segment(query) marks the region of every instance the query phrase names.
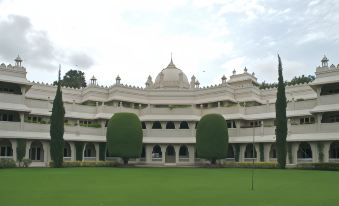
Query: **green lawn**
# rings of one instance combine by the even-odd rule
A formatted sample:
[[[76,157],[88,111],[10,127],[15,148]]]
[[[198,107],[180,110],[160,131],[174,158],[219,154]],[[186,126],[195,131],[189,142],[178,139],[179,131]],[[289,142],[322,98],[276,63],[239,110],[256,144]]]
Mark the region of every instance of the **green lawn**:
[[[251,170],[245,169],[211,169],[189,168],[68,168],[60,169],[38,168],[29,169],[0,169],[0,205],[6,206],[13,205],[29,205],[40,206],[57,205],[63,206],[67,205],[92,206],[98,205],[123,206],[154,206],[179,206],[200,205],[205,206],[228,205],[233,206],[240,205],[263,206],[282,205],[287,206],[296,205],[321,206],[339,205],[339,172],[288,170],[255,170],[255,191],[250,191]]]

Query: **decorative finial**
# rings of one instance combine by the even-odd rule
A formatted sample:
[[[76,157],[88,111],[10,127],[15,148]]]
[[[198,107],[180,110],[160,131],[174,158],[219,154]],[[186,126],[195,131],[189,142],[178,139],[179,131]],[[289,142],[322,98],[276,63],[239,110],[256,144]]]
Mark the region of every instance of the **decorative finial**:
[[[248,71],[246,66],[245,65],[244,72],[244,73],[248,73],[246,72]]]
[[[234,69],[232,73],[233,73],[234,76],[236,74],[236,70]]]
[[[172,53],[171,51],[171,57],[170,64],[173,64]]]

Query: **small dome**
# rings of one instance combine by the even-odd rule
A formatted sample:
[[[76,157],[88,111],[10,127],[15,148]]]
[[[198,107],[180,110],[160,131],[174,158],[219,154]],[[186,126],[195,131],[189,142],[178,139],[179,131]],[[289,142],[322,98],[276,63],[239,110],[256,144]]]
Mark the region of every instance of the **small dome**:
[[[158,74],[155,80],[154,87],[155,88],[186,88],[188,89],[190,87],[187,76],[179,69],[174,65],[172,59],[169,65]]]

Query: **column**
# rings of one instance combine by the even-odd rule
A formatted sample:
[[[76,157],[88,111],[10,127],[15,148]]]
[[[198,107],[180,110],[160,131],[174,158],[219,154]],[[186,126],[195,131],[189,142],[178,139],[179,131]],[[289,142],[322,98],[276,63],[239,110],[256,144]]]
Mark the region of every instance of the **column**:
[[[76,152],[75,143],[73,142],[69,142],[71,150],[71,159],[72,161],[76,161]]]
[[[240,144],[240,151],[239,158],[239,162],[244,162],[245,155],[246,145],[247,144]]]
[[[26,153],[24,159],[29,159],[29,152],[32,141],[28,140],[26,142]]]
[[[94,143],[94,145],[96,153],[96,161],[99,161],[99,143]]]
[[[264,120],[261,120],[261,136],[264,136]]]
[[[179,155],[180,145],[174,145],[175,155],[175,161],[177,165],[179,162]]]
[[[194,164],[195,160],[195,150],[194,145],[187,145],[189,154],[189,163]]]
[[[20,129],[23,130],[24,130],[24,113],[22,112],[19,113],[20,117]]]
[[[317,123],[316,127],[317,125],[317,130],[319,133],[321,124],[322,117],[322,113],[318,113],[317,115],[316,113],[316,119]]]
[[[10,139],[11,144],[13,153],[13,160],[16,161],[17,161],[17,152],[16,154],[17,146],[17,140],[15,139]]]
[[[162,164],[165,164],[166,150],[167,145],[160,145],[162,152]]]
[[[42,142],[43,149],[44,153],[44,164],[45,162],[47,167],[50,160],[50,153],[49,142],[43,141],[45,142]]]
[[[292,164],[297,164],[297,158],[298,160],[297,154],[299,147],[300,142],[299,144],[299,142],[295,142],[293,143],[292,144]]]
[[[317,142],[310,142],[310,144],[312,152],[312,162],[318,162],[319,160],[319,154]]]
[[[265,162],[269,162],[270,160],[270,156],[269,156],[271,148],[272,143],[265,143],[264,146],[264,160]]]
[[[255,148],[257,156],[256,154],[256,162],[260,162],[260,154],[261,156],[260,151],[259,144],[254,144],[254,148]]]
[[[236,135],[239,136],[240,134],[240,120],[235,120],[236,126]]]
[[[146,152],[145,150],[146,154],[146,160],[145,160],[147,164],[152,162],[152,155],[153,145],[145,145],[145,148]]]
[[[324,151],[324,162],[329,162],[329,156],[330,146],[331,142],[324,142],[323,153]]]

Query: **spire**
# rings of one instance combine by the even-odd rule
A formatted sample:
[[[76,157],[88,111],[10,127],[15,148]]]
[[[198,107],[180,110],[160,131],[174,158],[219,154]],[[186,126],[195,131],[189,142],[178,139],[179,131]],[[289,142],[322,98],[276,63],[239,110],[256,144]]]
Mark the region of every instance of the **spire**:
[[[58,82],[60,82],[61,78],[61,64],[59,64],[58,78]]]
[[[168,66],[175,66],[173,62],[172,55],[172,51],[171,53],[171,58],[170,62]]]

